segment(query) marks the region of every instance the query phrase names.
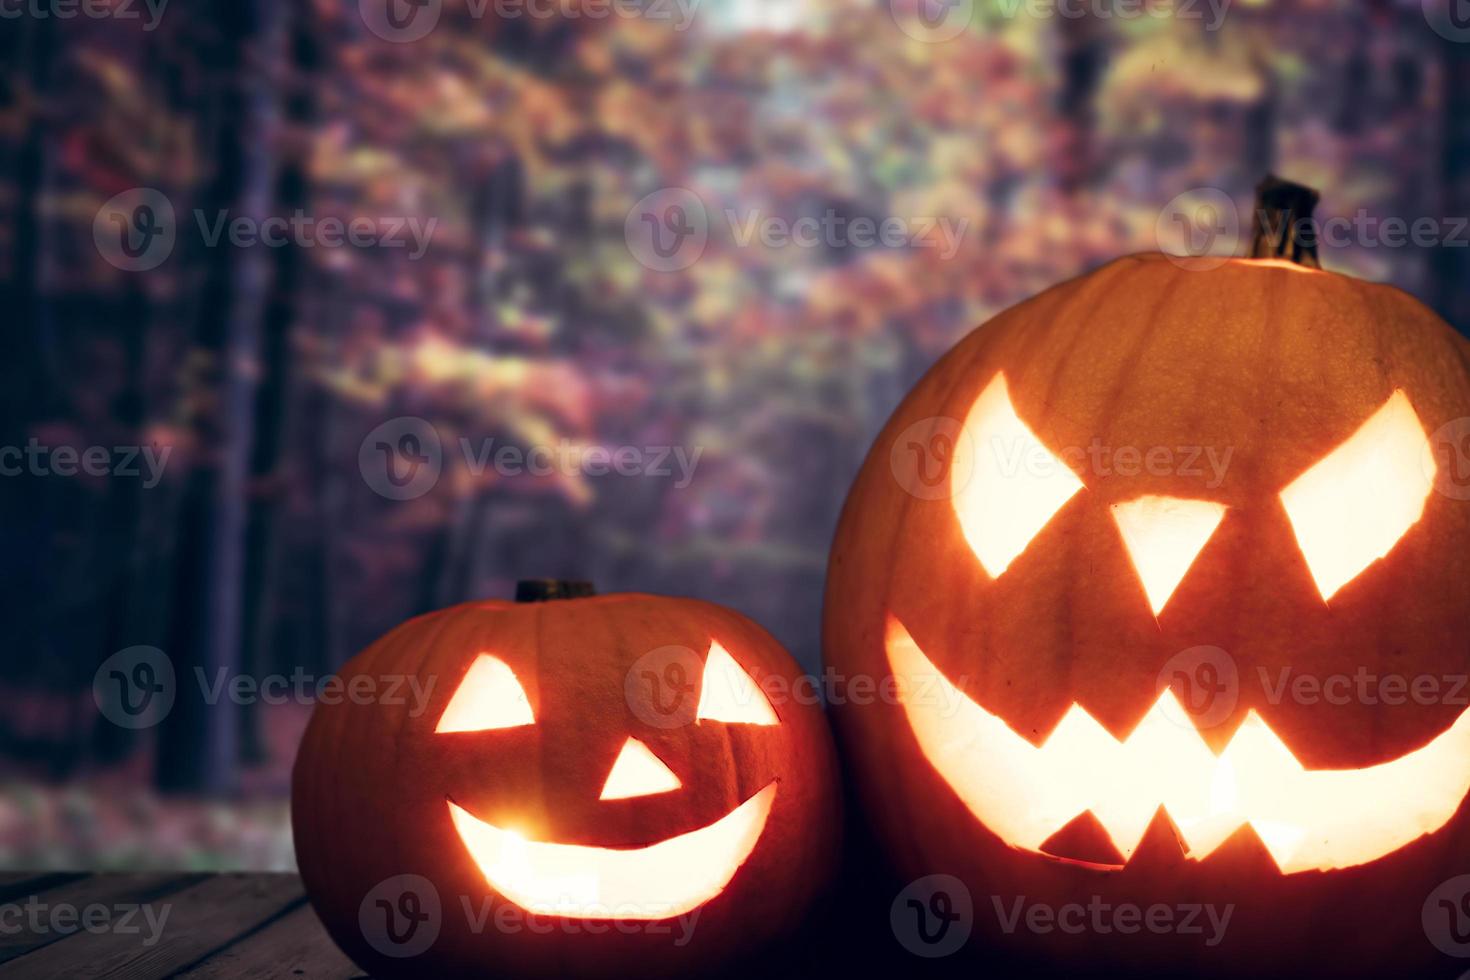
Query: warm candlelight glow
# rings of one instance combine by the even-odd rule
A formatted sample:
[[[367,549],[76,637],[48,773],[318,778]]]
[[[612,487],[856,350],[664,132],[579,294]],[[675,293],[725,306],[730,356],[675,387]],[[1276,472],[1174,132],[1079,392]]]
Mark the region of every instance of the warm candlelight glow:
[[[965,437],[957,441],[951,468],[952,503],[964,536],[990,577],[999,577],[1070,498],[1084,486],[1069,467],[1047,449],[1018,416],[1011,403],[1004,374],[997,374],[973,405],[964,424]]]
[[[1155,615],[1159,614],[1195,559],[1224,517],[1226,506],[1218,503],[1158,496],[1144,496],[1135,500],[1114,505],[1112,511],[1133,565],[1138,574]]]
[[[1188,859],[1204,859],[1241,826],[1250,824],[1283,873],[1342,868],[1373,861],[1447,824],[1470,789],[1470,709],[1428,745],[1389,762],[1356,770],[1307,770],[1259,715],[1251,713],[1218,757],[1195,730],[1180,725],[1186,714],[1168,690],[1121,742],[1075,703],[1040,747],[1032,744],[953,685],[927,657],[901,623],[889,617],[886,650],[911,729],[927,759],[979,821],[1013,847],[1034,851],[1078,815],[1091,810],[1125,860],[1132,854],[1161,805],[1179,828]]]
[[[436,726],[435,733],[467,732],[518,727],[534,723],[534,715],[525,691],[512,670],[504,661],[490,654],[482,653],[472,663]]]
[[[680,788],[681,783],[677,776],[645,744],[630,736],[624,744],[604,784],[599,799],[604,801],[633,798],[667,792]]]
[[[1350,437],[1281,492],[1281,499],[1323,600],[1327,600],[1376,560],[1381,559],[1421,517],[1433,484],[1424,464],[1432,455],[1427,436],[1406,395],[1400,389]]]
[[[774,781],[715,823],[643,848],[617,849],[534,841],[478,819],[451,801],[448,805],[452,820],[469,853],[494,891],[529,912],[578,918],[656,920],[684,915],[719,895],[749,856],[763,830],[778,788]]]

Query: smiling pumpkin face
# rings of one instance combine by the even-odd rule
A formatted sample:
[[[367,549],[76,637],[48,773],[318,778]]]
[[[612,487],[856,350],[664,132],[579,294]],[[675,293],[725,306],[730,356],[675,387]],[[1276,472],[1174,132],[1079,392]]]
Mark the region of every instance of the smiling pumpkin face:
[[[839,706],[839,726],[875,821],[905,873],[956,873],[976,897],[977,928],[994,942],[1098,962],[1155,951],[1174,968],[1290,970],[1284,936],[1305,951],[1315,936],[1348,973],[1436,956],[1421,927],[1421,905],[1435,885],[1470,861],[1464,801],[1470,789],[1470,722],[1463,679],[1470,667],[1470,506],[1451,487],[1463,461],[1443,453],[1442,427],[1470,415],[1466,344],[1402,292],[1276,261],[1235,260],[1215,269],[1185,269],[1159,255],[1123,259],[1008,311],[964,341],[923,379],[882,433],[847,501],[829,573],[823,649],[840,674],[893,677],[896,696],[878,704]],[[1035,936],[999,928],[983,895],[1042,901],[1235,902],[1223,949],[1183,937]]]
[[[489,602],[461,606],[406,623],[357,657],[342,674],[347,686],[408,672],[428,692],[421,707],[348,704],[319,706],[303,743],[293,785],[293,817],[302,872],[314,903],[333,936],[359,964],[377,971],[609,975],[684,972],[761,945],[799,918],[829,872],[837,837],[834,764],[819,708],[765,692],[793,690],[800,671],[769,635],[736,613],[694,600],[625,595],[528,604]],[[362,910],[381,882],[410,874],[431,882],[438,898],[437,936],[427,949],[401,959]]]

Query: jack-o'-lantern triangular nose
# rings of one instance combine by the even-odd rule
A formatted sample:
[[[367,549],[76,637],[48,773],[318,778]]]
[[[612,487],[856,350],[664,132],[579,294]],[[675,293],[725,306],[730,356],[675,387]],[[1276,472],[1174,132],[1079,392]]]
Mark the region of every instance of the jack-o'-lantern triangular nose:
[[[1226,506],[1216,502],[1149,495],[1112,506],[1112,513],[1155,615],[1159,614],[1225,515]]]
[[[628,799],[671,791],[683,785],[677,777],[646,745],[631,736],[624,744],[612,768],[602,789],[600,800]]]

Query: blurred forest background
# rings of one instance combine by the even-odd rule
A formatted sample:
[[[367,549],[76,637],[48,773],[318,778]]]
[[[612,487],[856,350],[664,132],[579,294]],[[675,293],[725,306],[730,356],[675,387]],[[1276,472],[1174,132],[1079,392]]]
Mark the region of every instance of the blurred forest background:
[[[825,553],[844,493],[871,439],[911,383],[950,344],[999,309],[1125,252],[1156,249],[1175,196],[1215,187],[1247,211],[1255,182],[1269,170],[1323,189],[1321,216],[1470,216],[1470,45],[1417,0],[1239,0],[1226,6],[1156,0],[1157,17],[1109,17],[1109,3],[1056,6],[986,0],[696,0],[687,25],[651,15],[577,16],[580,0],[565,0],[556,16],[481,17],[467,0],[432,0],[438,25],[411,42],[382,37],[382,0],[175,0],[149,30],[139,20],[25,14],[0,20],[0,446],[169,448],[161,479],[27,473],[0,478],[0,598],[11,635],[0,655],[0,866],[291,867],[286,777],[309,703],[203,702],[186,691],[194,668],[252,677],[326,674],[402,618],[466,599],[509,596],[521,576],[589,577],[603,589],[693,594],[736,607],[766,625],[814,672]],[[704,253],[686,268],[663,272],[640,261],[625,219],[644,196],[672,187],[692,189],[709,208],[774,217],[946,217],[967,222],[958,251],[834,242],[811,248],[746,242],[713,216]],[[428,419],[447,445],[679,447],[699,457],[692,476],[561,471],[549,476],[497,473],[447,450],[433,490],[403,501],[378,492],[358,458],[369,432],[403,415]],[[428,248],[208,245],[193,214],[293,215],[437,220]],[[1387,246],[1363,242],[1325,251],[1326,266],[1404,286],[1463,328],[1470,323],[1470,250]],[[179,700],[160,725],[136,731],[109,722],[92,695],[99,664],[138,644],[165,650],[181,679]],[[138,187],[160,192],[178,216],[175,248],[157,268],[128,272],[93,238],[104,202]],[[955,10],[969,18],[951,38],[929,29]]]

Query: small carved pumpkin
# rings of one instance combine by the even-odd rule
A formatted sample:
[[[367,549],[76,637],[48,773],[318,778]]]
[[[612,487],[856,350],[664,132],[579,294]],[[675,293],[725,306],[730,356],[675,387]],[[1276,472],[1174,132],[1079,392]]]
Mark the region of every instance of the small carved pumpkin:
[[[735,612],[698,600],[627,594],[516,603],[489,601],[457,606],[404,623],[354,658],[341,673],[345,699],[315,709],[293,772],[293,824],[300,868],[312,902],[338,945],[374,975],[649,975],[697,971],[759,946],[797,923],[829,873],[838,843],[836,777],[830,741],[819,705],[800,699],[800,669],[768,633]],[[352,690],[385,692],[405,676],[402,692],[427,691],[420,708],[407,692],[399,704],[359,701]]]

